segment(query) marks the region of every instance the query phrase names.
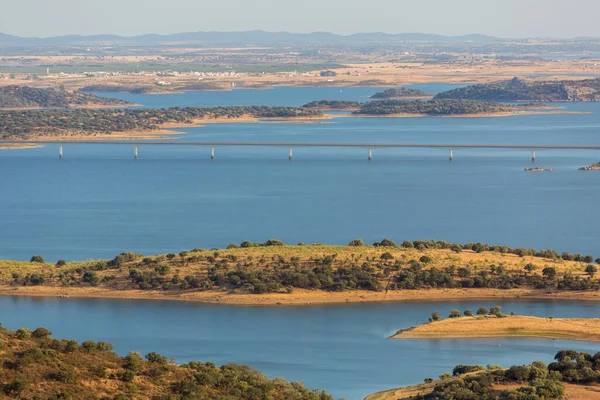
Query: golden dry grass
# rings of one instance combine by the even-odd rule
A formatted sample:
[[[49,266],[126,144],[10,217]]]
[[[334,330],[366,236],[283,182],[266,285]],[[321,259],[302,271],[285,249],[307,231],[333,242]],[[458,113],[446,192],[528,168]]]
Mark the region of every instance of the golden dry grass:
[[[167,290],[139,290],[134,287],[128,277],[129,262],[116,270],[98,271],[99,279],[111,274],[116,278],[110,288],[102,286],[94,287],[88,285],[64,286],[59,279],[60,274],[73,274],[96,263],[96,261],[72,262],[60,267],[50,264],[10,261],[0,261],[0,294],[10,295],[79,297],[98,297],[156,299],[249,305],[307,305],[312,304],[420,300],[461,299],[503,299],[514,298],[600,300],[600,291],[564,291],[538,290],[531,288],[503,289],[451,288],[382,291],[352,290],[337,292],[295,289],[292,293],[283,292],[260,294],[253,294],[224,290]],[[187,275],[204,276],[214,263],[227,260],[228,270],[234,270],[237,264],[243,264],[249,271],[273,269],[283,259],[287,264],[293,260],[298,265],[311,265],[315,260],[334,255],[333,269],[366,263],[384,268],[397,262],[405,266],[411,261],[427,256],[432,260],[423,268],[468,267],[474,274],[483,271],[489,271],[491,265],[502,266],[507,272],[516,271],[522,272],[527,264],[534,264],[537,269],[530,274],[541,274],[542,269],[549,266],[555,267],[559,276],[567,273],[577,276],[588,276],[585,272],[586,263],[489,252],[478,253],[466,250],[460,253],[439,249],[422,250],[394,247],[346,246],[311,245],[307,246],[283,246],[236,248],[214,252],[206,250],[185,253],[186,261],[177,256],[172,260],[163,255],[147,257],[160,265],[171,265],[170,271],[164,278],[168,280],[177,274],[182,277]],[[47,279],[43,286],[13,286],[13,275],[41,274]],[[381,261],[381,255],[388,252],[393,256],[393,260]]]
[[[483,316],[481,317],[471,317],[451,318],[418,326],[406,331],[402,331],[391,337],[393,339],[455,339],[501,337],[522,337],[553,338],[584,341],[600,342],[600,319],[556,318],[542,318],[526,316],[508,316],[500,318],[493,316]]]

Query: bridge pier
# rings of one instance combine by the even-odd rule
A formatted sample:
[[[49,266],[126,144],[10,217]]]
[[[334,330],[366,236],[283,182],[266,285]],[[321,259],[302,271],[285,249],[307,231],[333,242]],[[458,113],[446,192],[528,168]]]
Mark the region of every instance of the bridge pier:
[[[215,159],[215,151],[213,146],[211,149],[211,160]]]
[[[289,152],[288,159],[291,160],[292,160],[293,156],[293,149],[291,148],[289,148]]]
[[[134,158],[136,161],[139,157],[139,153],[137,145],[134,149]]]
[[[534,149],[532,152],[531,160],[534,162],[536,161],[536,152]]]
[[[371,161],[372,159],[372,148],[369,148],[368,153],[368,160]]]
[[[451,148],[449,151],[449,161],[452,161],[453,159],[453,151]]]
[[[63,146],[59,146],[59,159],[62,159],[63,157]]]

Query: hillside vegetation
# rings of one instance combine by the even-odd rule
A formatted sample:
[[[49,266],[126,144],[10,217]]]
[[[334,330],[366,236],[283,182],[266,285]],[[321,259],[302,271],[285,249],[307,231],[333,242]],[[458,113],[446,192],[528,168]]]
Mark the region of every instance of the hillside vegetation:
[[[474,85],[455,89],[437,94],[434,98],[435,100],[448,99],[471,100],[503,102],[531,101],[542,102],[577,102],[600,101],[600,78],[575,81],[554,81],[528,82],[514,77],[512,80],[495,83]]]
[[[44,263],[42,256],[33,256],[30,262],[0,261],[0,278],[1,284],[10,287],[102,287],[120,291],[135,290],[153,290],[169,293],[177,293],[220,290],[235,293],[263,294],[268,293],[291,293],[296,289],[303,289],[336,292],[351,290],[374,291],[399,291],[438,288],[460,288],[466,290],[478,288],[510,289],[519,288],[537,289],[545,291],[599,291],[600,282],[595,276],[597,269],[592,256],[501,246],[489,246],[481,243],[457,244],[440,241],[405,241],[399,246],[389,239],[385,239],[367,247],[359,240],[352,241],[348,246],[305,245],[287,246],[275,239],[259,244],[246,241],[223,250],[196,249],[175,254],[148,256],[131,253],[121,253],[112,260],[98,261]]]
[[[179,124],[190,124],[197,120],[205,119],[228,118],[233,119],[245,117],[258,118],[276,118],[319,117],[323,115],[320,111],[296,107],[235,106],[205,108],[195,107],[156,109],[131,109],[119,110],[115,109],[87,110],[55,110],[33,111],[14,111],[0,112],[0,138],[25,138],[29,136],[49,136],[75,133],[84,135],[107,134],[114,132],[159,130],[164,124],[172,123]]]
[[[433,96],[421,90],[417,89],[401,87],[402,88],[393,88],[385,90],[381,92],[376,93],[369,98],[375,99],[386,99],[403,98],[426,97],[431,97]]]
[[[402,389],[397,389],[371,395],[367,400],[481,400],[539,400],[578,399],[600,399],[600,351],[594,355],[568,350],[561,350],[554,357],[555,361],[547,365],[539,360],[529,365],[515,366],[505,369],[489,364],[487,368],[476,365],[457,365],[451,373],[443,374],[437,382],[428,377],[423,384]],[[579,396],[582,391],[584,396]]]
[[[508,113],[514,111],[514,107],[495,103],[472,100],[438,99],[428,101],[416,100],[411,101],[399,100],[391,100],[373,101],[365,104],[354,114],[367,115],[391,115],[398,114],[421,115],[439,116],[460,115],[470,115],[496,113]]]
[[[242,365],[230,364],[219,367],[209,362],[192,362],[182,365],[176,365],[163,356],[153,352],[142,357],[139,353],[131,352],[123,358],[111,351],[113,347],[111,343],[86,341],[82,343],[71,340],[51,339],[51,332],[44,328],[37,328],[33,332],[23,328],[13,332],[0,328],[0,361],[3,367],[0,371],[0,398],[81,400],[98,399],[116,400],[139,399],[166,400],[189,399],[208,400],[261,399],[284,400],[333,400],[332,396],[324,392],[306,389],[299,381],[291,383],[280,378],[272,380],[257,371]]]
[[[88,106],[121,106],[130,104],[130,103],[117,99],[101,97],[77,91],[73,91],[57,90],[52,88],[42,89],[25,86],[11,85],[9,86],[0,86],[0,108],[72,108]]]

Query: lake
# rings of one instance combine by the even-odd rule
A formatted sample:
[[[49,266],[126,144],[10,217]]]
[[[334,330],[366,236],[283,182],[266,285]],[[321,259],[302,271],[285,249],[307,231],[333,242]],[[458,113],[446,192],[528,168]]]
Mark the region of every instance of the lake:
[[[218,364],[233,362],[251,365],[271,377],[280,376],[290,380],[302,380],[308,387],[323,388],[337,397],[356,400],[374,392],[421,382],[424,378],[437,376],[452,369],[457,364],[495,364],[507,366],[541,360],[548,363],[559,349],[571,349],[596,353],[600,348],[598,344],[545,339],[393,340],[385,338],[399,330],[425,321],[435,309],[445,316],[454,308],[476,310],[481,306],[501,305],[506,313],[512,311],[522,315],[565,317],[598,317],[600,306],[594,302],[532,302],[498,301],[492,303],[472,302],[411,302],[300,307],[240,307],[161,301],[133,301],[82,299],[48,299],[0,297],[0,322],[9,329],[43,326],[51,330],[55,337],[82,340],[105,340],[115,344],[117,351],[124,355],[131,350],[145,354],[152,351],[175,357],[179,363],[195,360],[212,361]]]
[[[452,163],[445,149],[376,149],[369,163],[366,149],[332,148],[295,148],[293,161],[287,161],[287,148],[216,148],[216,159],[211,161],[209,148],[156,146],[140,148],[140,160],[133,160],[133,146],[65,144],[63,159],[59,161],[57,144],[33,150],[0,151],[0,258],[26,260],[39,253],[49,260],[107,258],[123,251],[156,254],[195,248],[222,247],[245,240],[262,241],[272,238],[293,242],[344,244],[357,237],[370,242],[387,237],[397,240],[436,239],[461,242],[475,241],[598,255],[600,173],[575,171],[577,167],[598,162],[600,154],[594,151],[538,150],[535,165],[528,150],[455,150]],[[598,344],[526,339],[392,341],[384,339],[396,331],[425,321],[434,309],[446,316],[452,308],[476,310],[480,305],[503,305],[505,312],[539,316],[598,317],[598,304],[589,302],[429,302],[269,308],[221,306],[170,302],[0,297],[0,320],[7,328],[46,326],[58,337],[111,341],[121,354],[133,349],[144,354],[154,350],[183,362],[195,360],[249,364],[270,376],[302,381],[350,400],[359,399],[372,392],[414,383],[450,370],[457,364],[520,364],[539,359],[548,362],[556,351],[566,348],[596,352]],[[360,118],[343,116],[317,124],[256,123],[223,124],[183,129],[187,134],[171,138],[176,141],[274,141],[392,143],[495,143],[600,145],[600,105],[591,103],[562,104],[567,110],[592,113],[524,116],[501,118]],[[165,95],[110,94],[151,107],[234,105],[300,105],[318,99],[365,100],[379,88],[277,88],[270,90],[243,90]],[[413,85],[432,94],[455,87],[436,84]],[[528,173],[522,169],[534,165],[554,168],[554,172]]]
[[[48,260],[106,258],[126,250],[149,254],[173,252],[200,247],[222,247],[245,240],[260,241],[275,238],[290,242],[345,244],[356,237],[371,242],[387,237],[397,240],[433,239],[460,242],[476,241],[600,255],[597,249],[600,233],[593,222],[599,220],[600,173],[575,171],[577,167],[600,161],[597,151],[537,151],[537,165],[556,169],[552,172],[536,173],[522,170],[533,165],[527,150],[454,150],[454,160],[449,163],[447,149],[375,149],[372,162],[367,161],[367,149],[329,148],[295,148],[293,162],[287,159],[288,148],[216,148],[216,160],[209,160],[209,148],[156,146],[140,148],[140,160],[133,161],[133,146],[87,145],[70,144],[64,147],[65,157],[60,161],[56,144],[33,150],[0,151],[0,259],[28,260],[33,254],[41,254]],[[395,143],[468,143],[577,144],[600,145],[600,105],[595,103],[563,104],[570,111],[589,112],[593,114],[536,115],[499,118],[368,118],[342,117],[316,124],[254,123],[219,124],[185,129],[186,134],[171,140],[188,141],[269,141]],[[241,104],[268,104],[297,105],[313,99],[366,99],[376,88],[277,88],[270,90],[244,90],[163,95],[118,95],[151,106]],[[450,86],[431,84],[414,86],[435,93]]]

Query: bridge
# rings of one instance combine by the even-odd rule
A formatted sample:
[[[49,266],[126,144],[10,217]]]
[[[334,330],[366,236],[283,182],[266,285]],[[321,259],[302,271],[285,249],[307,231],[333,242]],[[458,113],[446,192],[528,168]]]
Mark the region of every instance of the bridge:
[[[358,143],[332,142],[236,142],[214,141],[199,142],[195,141],[165,141],[99,140],[76,140],[72,141],[0,141],[0,144],[54,144],[59,146],[59,157],[63,158],[63,145],[72,144],[107,145],[134,146],[134,159],[139,158],[139,147],[144,146],[195,146],[211,148],[211,159],[215,159],[215,147],[280,147],[289,149],[288,158],[292,160],[294,148],[309,148],[313,147],[330,148],[360,148],[368,150],[368,160],[372,159],[372,150],[380,148],[420,148],[447,149],[449,153],[449,159],[453,160],[453,149],[521,149],[531,151],[532,161],[536,160],[536,150],[600,150],[600,145],[565,145],[543,144],[471,144],[449,143]]]

